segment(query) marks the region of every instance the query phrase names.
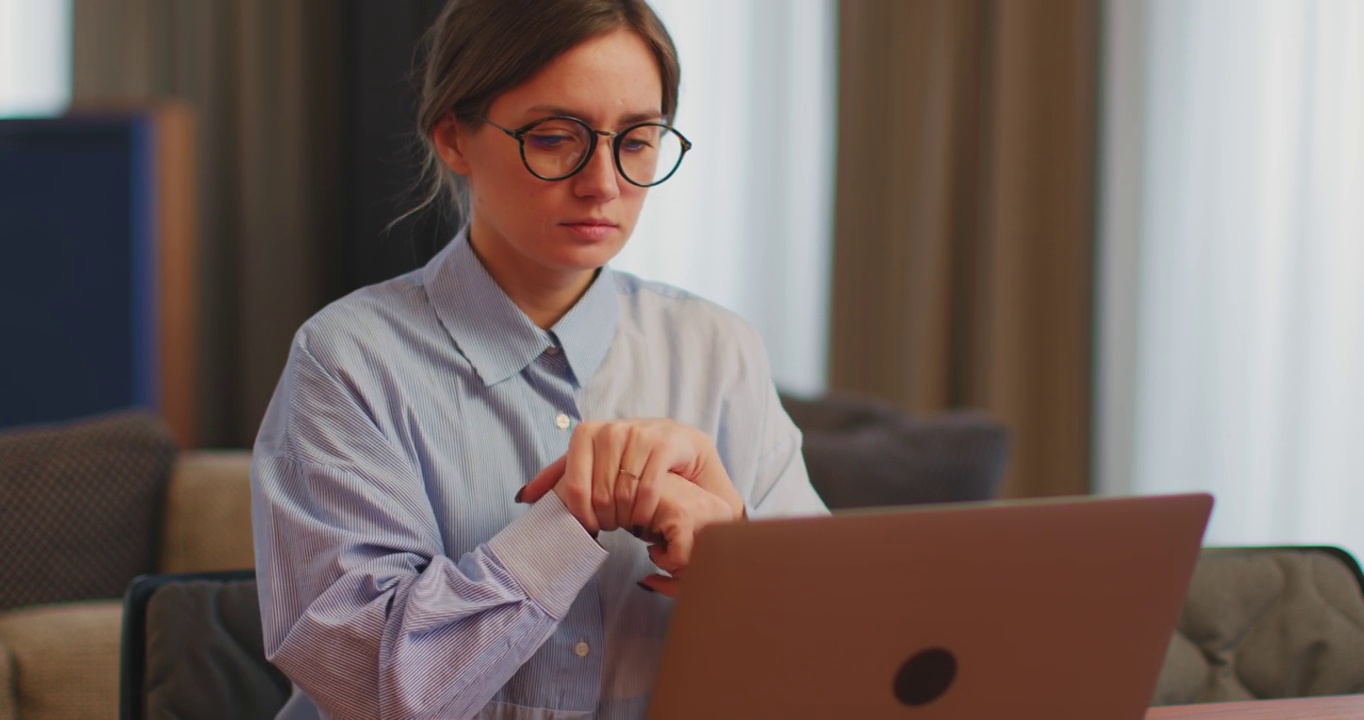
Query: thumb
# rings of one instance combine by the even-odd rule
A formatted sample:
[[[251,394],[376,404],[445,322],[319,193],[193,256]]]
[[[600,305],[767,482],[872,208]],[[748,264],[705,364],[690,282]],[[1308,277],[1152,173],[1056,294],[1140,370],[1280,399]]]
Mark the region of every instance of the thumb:
[[[537,501],[550,491],[557,483],[563,475],[566,467],[567,455],[564,455],[537,473],[535,477],[518,491],[514,501],[521,503],[533,503]]]

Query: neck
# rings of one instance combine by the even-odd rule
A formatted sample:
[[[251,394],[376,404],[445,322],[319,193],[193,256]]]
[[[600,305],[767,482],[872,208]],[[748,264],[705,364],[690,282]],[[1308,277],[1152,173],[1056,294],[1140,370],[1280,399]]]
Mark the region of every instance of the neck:
[[[587,291],[598,272],[593,270],[566,273],[516,262],[517,258],[496,257],[475,241],[471,230],[469,241],[475,255],[493,279],[520,310],[542,329],[550,329],[570,310]]]

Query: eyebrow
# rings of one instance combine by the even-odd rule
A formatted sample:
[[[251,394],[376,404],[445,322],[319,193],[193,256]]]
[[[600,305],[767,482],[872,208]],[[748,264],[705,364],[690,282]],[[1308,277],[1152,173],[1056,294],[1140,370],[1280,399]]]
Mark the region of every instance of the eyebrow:
[[[619,124],[626,125],[649,121],[660,121],[664,119],[661,111],[655,110],[631,112],[619,118]],[[534,113],[543,113],[549,115],[562,115],[581,119],[583,114],[573,110],[560,106],[542,104],[531,107],[527,110],[527,114]]]

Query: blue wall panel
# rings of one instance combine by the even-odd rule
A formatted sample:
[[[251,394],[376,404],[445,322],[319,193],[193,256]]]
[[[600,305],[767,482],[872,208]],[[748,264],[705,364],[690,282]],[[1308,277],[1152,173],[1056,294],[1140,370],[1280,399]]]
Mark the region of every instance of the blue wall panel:
[[[127,117],[0,121],[0,427],[67,419],[128,407],[156,407],[156,260],[152,122],[148,117]]]

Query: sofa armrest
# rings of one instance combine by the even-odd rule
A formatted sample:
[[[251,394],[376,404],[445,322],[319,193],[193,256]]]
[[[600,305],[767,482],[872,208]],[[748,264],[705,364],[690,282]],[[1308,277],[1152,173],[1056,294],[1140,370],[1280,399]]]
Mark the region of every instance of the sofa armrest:
[[[118,706],[118,666],[122,604],[120,600],[97,600],[30,607],[0,613],[0,644],[8,649],[11,684],[3,690],[13,694],[14,718],[95,718],[116,716]]]
[[[13,653],[1,637],[0,640],[0,720],[17,720],[17,699],[14,695],[17,691],[17,679],[14,664]]]
[[[251,523],[250,474],[251,453],[244,451],[191,451],[183,453],[178,460],[167,491],[160,567],[162,573],[183,573],[252,568],[255,564]]]

